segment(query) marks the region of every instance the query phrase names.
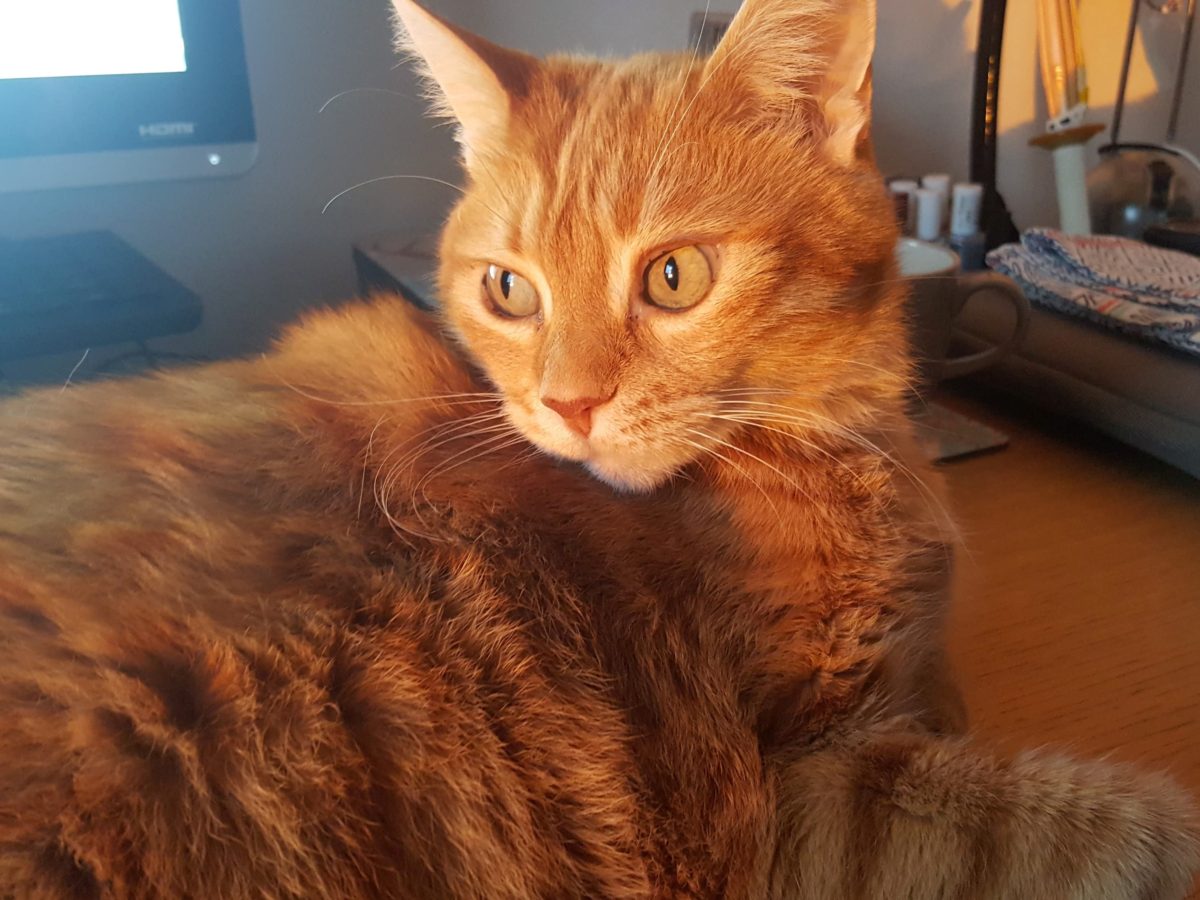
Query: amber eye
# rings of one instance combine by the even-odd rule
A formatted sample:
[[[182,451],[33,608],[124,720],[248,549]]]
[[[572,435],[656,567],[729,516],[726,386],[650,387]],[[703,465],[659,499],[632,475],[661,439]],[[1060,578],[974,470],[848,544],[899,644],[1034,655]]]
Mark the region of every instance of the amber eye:
[[[645,299],[651,304],[668,310],[682,310],[695,306],[707,295],[714,281],[714,275],[708,258],[698,246],[689,246],[677,249],[661,255],[650,264],[645,273]]]
[[[495,265],[489,265],[484,278],[484,289],[486,297],[493,310],[503,316],[511,318],[527,318],[540,311],[540,302],[537,292],[528,280],[512,271],[503,269]]]

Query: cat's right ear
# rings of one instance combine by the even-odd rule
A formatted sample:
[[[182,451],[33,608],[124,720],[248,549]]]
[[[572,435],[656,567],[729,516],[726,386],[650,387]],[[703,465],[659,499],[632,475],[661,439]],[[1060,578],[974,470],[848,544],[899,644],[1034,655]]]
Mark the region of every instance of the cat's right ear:
[[[449,23],[410,0],[393,0],[397,18],[397,47],[415,59],[429,86],[433,113],[453,120],[459,125],[457,134],[468,170],[477,157],[502,143],[507,132],[514,102],[525,95],[538,65],[536,57],[501,47]]]

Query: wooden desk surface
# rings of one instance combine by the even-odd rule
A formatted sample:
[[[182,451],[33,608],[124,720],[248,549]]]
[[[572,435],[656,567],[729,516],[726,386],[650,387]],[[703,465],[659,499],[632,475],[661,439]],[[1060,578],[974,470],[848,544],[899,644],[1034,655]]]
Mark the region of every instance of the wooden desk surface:
[[[954,507],[962,523],[968,547],[960,558],[950,628],[951,654],[966,695],[973,731],[988,742],[1008,749],[1050,745],[1088,756],[1106,755],[1170,771],[1200,799],[1200,483],[1141,454],[1071,424],[1032,414],[970,389],[957,388],[942,400],[949,406],[1004,430],[1013,440],[1006,450],[945,465]]]

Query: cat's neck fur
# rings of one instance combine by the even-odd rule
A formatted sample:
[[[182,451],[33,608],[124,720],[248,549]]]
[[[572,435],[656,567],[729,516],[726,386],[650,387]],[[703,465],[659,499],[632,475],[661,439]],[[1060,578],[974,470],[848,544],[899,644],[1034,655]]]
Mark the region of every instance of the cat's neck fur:
[[[594,502],[608,494],[616,506],[679,504],[694,507],[702,497],[711,514],[725,514],[758,544],[780,551],[805,535],[800,521],[830,514],[828,501],[838,499],[924,505],[937,501],[905,415],[906,379],[871,364],[858,363],[869,376],[843,382],[836,396],[817,398],[780,387],[766,391],[761,398],[739,401],[713,447],[656,494],[623,499],[572,465],[563,467]],[[514,435],[512,444],[486,430],[490,443],[458,424],[473,415],[496,415],[501,407],[479,375],[444,342],[436,322],[396,301],[381,301],[373,307],[315,317],[287,337],[267,369],[346,441],[343,448],[369,469],[405,461],[394,477],[426,492],[437,489],[438,461],[477,442],[479,457],[464,452],[459,458],[519,470],[547,469],[547,461]],[[935,523],[942,514],[936,510],[915,517]]]
[[[486,388],[438,336],[431,323],[394,301],[317,321],[295,331],[269,366],[318,429],[332,470],[363,473],[352,480],[364,522],[376,515],[401,544],[470,546],[499,527],[540,535],[548,548],[574,548],[548,551],[545,564],[575,567],[579,599],[602,596],[606,604],[640,603],[647,585],[708,628],[752,648],[738,662],[749,691],[743,699],[766,744],[796,740],[795,722],[841,721],[863,701],[863,679],[877,679],[888,698],[909,696],[921,666],[906,659],[892,664],[871,635],[889,633],[889,642],[918,649],[937,644],[909,633],[939,628],[940,589],[948,569],[948,531],[939,494],[909,435],[899,391],[871,404],[844,396],[839,428],[807,428],[795,421],[772,421],[769,428],[741,427],[671,482],[648,494],[619,494],[572,464],[556,463],[519,440],[480,439],[458,424],[469,415],[498,407],[497,400],[424,399],[474,394]],[[615,592],[605,580],[613,572],[634,582]],[[888,668],[904,674],[888,685]]]

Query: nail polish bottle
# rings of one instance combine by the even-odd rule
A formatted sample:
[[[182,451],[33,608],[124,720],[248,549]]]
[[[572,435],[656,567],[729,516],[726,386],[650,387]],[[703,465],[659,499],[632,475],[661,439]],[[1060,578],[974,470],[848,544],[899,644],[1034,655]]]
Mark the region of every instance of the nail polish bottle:
[[[964,271],[975,271],[985,268],[986,244],[986,237],[980,230],[983,189],[979,184],[970,183],[954,185],[952,202],[949,245],[960,256]]]
[[[940,230],[945,231],[950,210],[952,178],[949,174],[938,173],[924,175],[921,182],[921,187],[935,191],[939,194],[941,214]]]
[[[922,241],[933,242],[940,242],[942,233],[942,208],[941,195],[936,189],[920,188],[914,192],[916,203],[916,237]]]

